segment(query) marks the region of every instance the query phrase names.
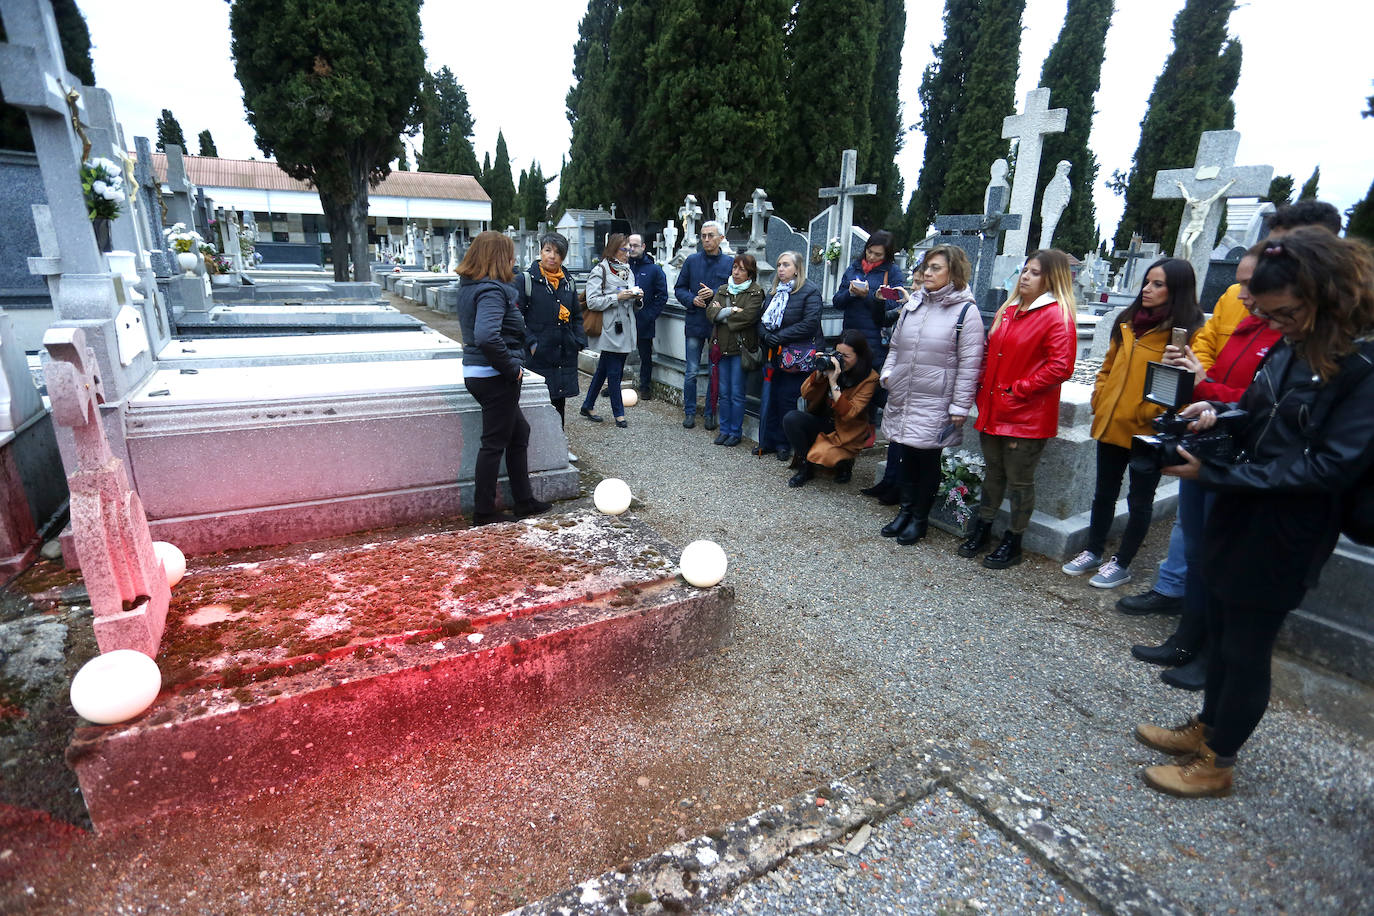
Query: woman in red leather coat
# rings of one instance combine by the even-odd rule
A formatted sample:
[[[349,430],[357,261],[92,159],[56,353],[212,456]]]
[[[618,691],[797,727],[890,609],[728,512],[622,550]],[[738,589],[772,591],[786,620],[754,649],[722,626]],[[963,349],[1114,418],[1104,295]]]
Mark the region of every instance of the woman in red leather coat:
[[[997,548],[982,561],[985,568],[1002,569],[1022,562],[1021,540],[1033,512],[1035,500],[1034,473],[1047,442],[1057,434],[1061,384],[1072,376],[1077,349],[1075,307],[1068,256],[1058,250],[1046,249],[1030,254],[1020,276],[1017,291],[999,311],[992,325],[976,402],[978,410],[976,424],[986,465],[980,507],[973,531],[957,550],[962,557],[976,557],[989,543],[992,525],[1006,493],[1011,496],[1010,524]]]

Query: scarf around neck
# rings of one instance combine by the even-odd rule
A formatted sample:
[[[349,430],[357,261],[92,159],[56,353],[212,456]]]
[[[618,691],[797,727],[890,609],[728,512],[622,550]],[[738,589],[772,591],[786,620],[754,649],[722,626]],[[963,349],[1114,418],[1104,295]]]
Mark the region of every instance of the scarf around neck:
[[[541,263],[539,267],[541,274],[551,290],[557,290],[565,275],[561,267],[555,272],[550,272],[545,269]]]
[[[741,284],[736,284],[732,278],[727,281],[727,287],[728,293],[732,296],[738,295],[746,290],[752,285],[753,281],[748,279]]]
[[[861,260],[860,267],[863,275],[867,275],[884,263],[883,261],[875,261]]]
[[[762,319],[763,324],[769,331],[775,331],[780,327],[795,281],[788,281],[778,286]]]
[[[1154,310],[1148,310],[1142,307],[1132,316],[1132,331],[1137,340],[1157,326],[1168,316],[1168,305],[1163,305]]]

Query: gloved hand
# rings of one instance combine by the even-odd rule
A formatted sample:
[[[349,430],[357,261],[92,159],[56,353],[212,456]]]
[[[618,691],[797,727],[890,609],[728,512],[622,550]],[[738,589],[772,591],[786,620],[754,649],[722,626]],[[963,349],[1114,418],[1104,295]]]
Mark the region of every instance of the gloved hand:
[[[765,347],[772,348],[778,347],[778,338],[776,332],[765,329],[760,332],[760,338]]]
[[[732,306],[725,306],[717,314],[715,320],[716,322],[721,323],[725,322],[728,318],[736,309]]]

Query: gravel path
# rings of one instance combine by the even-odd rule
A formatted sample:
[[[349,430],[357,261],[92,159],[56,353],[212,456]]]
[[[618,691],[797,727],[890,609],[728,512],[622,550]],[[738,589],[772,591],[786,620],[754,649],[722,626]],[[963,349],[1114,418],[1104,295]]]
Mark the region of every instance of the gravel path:
[[[0,850],[0,910],[34,912],[271,913],[503,912],[737,819],[908,746],[930,743],[958,749],[974,771],[1004,781],[1165,896],[1200,912],[1344,913],[1365,910],[1374,886],[1374,758],[1371,691],[1280,659],[1273,707],[1239,761],[1234,798],[1188,803],[1153,794],[1136,777],[1156,756],[1130,738],[1136,721],[1174,722],[1195,710],[1196,698],[1162,686],[1154,669],[1129,659],[1130,643],[1163,639],[1172,620],[1125,618],[1110,608],[1118,594],[1094,591],[1040,557],[998,574],[956,557],[954,538],[939,532],[910,549],[875,535],[892,512],[856,494],[879,456],[861,457],[853,483],[839,488],[826,478],[789,491],[783,464],[711,445],[712,433],[682,430],[679,409],[655,400],[630,409],[628,430],[569,417],[570,448],[580,456],[585,492],[604,476],[622,476],[642,503],[638,515],[678,545],[705,536],[725,546],[739,603],[735,643],[716,654],[566,705],[427,748],[398,748],[394,759],[360,764],[201,815],[170,816],[117,836],[69,835],[57,826],[22,821],[7,834]],[[891,863],[881,880],[860,874],[833,901],[871,893],[881,906],[927,912],[1072,912],[1082,906],[1056,875],[1024,862],[1025,851],[994,833],[967,804],[940,793],[879,824]],[[718,904],[716,912],[799,912],[819,888],[806,875],[839,875],[821,852],[787,861],[780,872],[795,896],[765,877]],[[1149,570],[1162,552],[1168,524],[1156,525],[1137,565]]]

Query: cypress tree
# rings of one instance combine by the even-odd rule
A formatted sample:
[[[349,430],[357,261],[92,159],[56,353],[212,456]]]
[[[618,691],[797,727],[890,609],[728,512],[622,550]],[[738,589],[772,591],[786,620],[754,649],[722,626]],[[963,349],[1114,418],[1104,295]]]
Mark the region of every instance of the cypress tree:
[[[1299,194],[1298,200],[1318,199],[1318,188],[1320,177],[1320,166],[1318,165],[1312,174],[1302,187]]]
[[[484,187],[492,201],[493,228],[501,231],[519,220],[515,210],[516,190],[512,174],[510,160],[503,132],[498,131],[495,156],[491,171],[485,174],[486,182]]]
[[[787,102],[783,90],[785,72],[783,30],[791,5],[790,0],[666,0],[659,6],[659,32],[645,52],[647,77],[639,115],[644,121],[644,155],[659,177],[650,202],[654,213],[675,219],[685,193],[694,192],[705,204],[721,189],[735,202],[745,201],[761,177],[775,174],[778,146],[792,140],[800,101]]]
[[[818,188],[834,184],[843,149],[856,148],[859,180],[871,180],[873,130],[871,113],[881,5],[875,0],[807,0],[799,4],[786,43],[786,59],[791,63],[786,82],[786,96],[793,101],[790,133],[781,149],[776,174],[780,185],[772,191],[777,213],[794,225],[802,225],[819,211]]]
[[[1346,211],[1347,222],[1345,232],[1348,237],[1357,237],[1374,244],[1374,183],[1372,183],[1365,197]]]
[[[645,41],[657,33],[658,7],[656,0],[623,0],[611,28],[605,87],[601,109],[605,117],[602,142],[595,167],[602,181],[603,196],[595,203],[618,205],[618,212],[637,227],[650,218],[652,193],[658,176],[646,154],[647,134],[645,123],[640,114],[648,88]]]
[[[911,242],[918,241],[934,218],[942,196],[954,146],[957,139],[965,84],[978,34],[982,7],[980,0],[946,0],[942,43],[933,47],[936,60],[925,69],[917,95],[922,107],[920,126],[925,137],[923,163],[914,197],[909,203],[907,214]]]
[[[1294,180],[1291,174],[1273,177],[1268,191],[1262,200],[1274,203],[1276,207],[1291,203],[1294,186]]]
[[[944,213],[981,213],[988,177],[988,170],[993,161],[1007,154],[1008,144],[1001,136],[1002,120],[1015,112],[1015,84],[1017,79],[1021,25],[1026,0],[984,0],[977,41],[973,49],[959,117],[958,137],[954,145],[939,208]]]
[[[1072,195],[1056,229],[1054,243],[1057,248],[1081,256],[1098,245],[1093,194],[1099,169],[1098,162],[1089,145],[1094,109],[1094,97],[1100,85],[1101,67],[1105,52],[1105,39],[1113,12],[1113,0],[1069,0],[1065,20],[1055,44],[1044,62],[1039,85],[1050,89],[1053,107],[1068,109],[1066,128],[1062,133],[1045,135],[1042,160],[1034,199],[1038,204],[1059,160],[1072,162],[1070,177]],[[1037,240],[1040,234],[1038,205],[1031,217],[1030,239]]]
[[[537,161],[531,163],[523,198],[523,210],[521,215],[525,216],[527,228],[531,230],[537,229],[538,223],[548,219],[549,202],[547,196],[547,182]]]
[[[450,69],[446,65],[434,74],[426,74],[421,103],[423,115],[422,123],[423,141],[417,166],[425,171],[452,174],[476,175],[478,168],[476,157],[471,141],[475,126],[465,92]]]
[[[1166,250],[1173,249],[1183,209],[1182,200],[1153,200],[1155,175],[1159,170],[1191,166],[1202,131],[1228,129],[1234,125],[1234,105],[1231,99],[1239,73],[1242,53],[1239,41],[1227,38],[1227,21],[1235,5],[1234,0],[1187,0],[1173,22],[1174,48],[1154,86],[1141,127],[1141,134],[1131,169],[1118,186],[1124,186],[1125,206],[1115,237],[1115,248],[1125,248],[1133,232],[1139,232],[1145,240],[1161,242]]]
[[[156,123],[157,136],[156,149],[162,152],[167,145],[178,145],[184,152],[188,152],[184,135],[180,124],[169,109],[162,109],[161,114]]]
[[[397,161],[397,171],[407,172],[411,170],[409,165],[406,148],[405,149],[404,143],[401,147]]]
[[[615,0],[589,0],[587,11],[579,24],[579,36],[574,46],[573,63],[574,81],[565,98],[566,114],[572,130],[568,164],[562,171],[560,195],[566,206],[591,208],[603,203],[608,194],[605,184],[607,159],[605,152],[608,125],[604,106],[609,93],[625,87],[612,87],[607,76],[610,58],[611,31],[619,3]],[[643,53],[642,44],[649,36],[638,36]]]
[[[199,151],[199,155],[205,157],[218,157],[217,150],[210,131],[207,129],[201,131],[198,136]]]
[[[488,178],[492,173],[491,153],[488,152],[484,154],[484,161],[480,173],[476,176],[484,190],[488,190],[487,185]]]
[[[893,232],[897,246],[906,245],[905,218],[903,213],[904,183],[896,162],[905,138],[898,87],[902,63],[906,23],[905,0],[878,0],[879,12],[878,37],[870,105],[870,154],[868,162],[859,157],[858,174],[860,181],[872,181],[878,185],[877,196],[860,198],[856,202],[856,221],[870,230],[882,228]]]

